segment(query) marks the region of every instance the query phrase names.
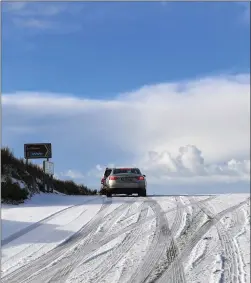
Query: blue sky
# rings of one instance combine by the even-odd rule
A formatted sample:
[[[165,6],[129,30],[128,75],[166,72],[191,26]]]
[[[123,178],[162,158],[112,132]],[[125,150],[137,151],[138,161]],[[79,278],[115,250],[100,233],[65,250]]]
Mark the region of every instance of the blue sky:
[[[250,29],[249,4],[233,2],[137,2],[110,2],[104,3],[70,2],[26,3],[2,3],[2,81],[3,103],[3,144],[9,145],[18,156],[23,156],[23,142],[53,142],[54,158],[58,175],[97,186],[101,172],[99,168],[110,163],[130,163],[142,165],[151,177],[152,183],[156,182],[156,171],[165,172],[161,178],[169,177],[174,166],[182,178],[182,185],[186,183],[178,160],[184,158],[182,165],[188,168],[197,177],[201,174],[196,163],[200,162],[200,150],[204,159],[203,168],[210,176],[218,175],[206,166],[222,166],[232,159],[239,160],[236,164],[238,180],[242,182],[244,168],[249,160],[249,110],[247,103],[249,99],[250,51]],[[149,164],[149,154],[153,151],[158,154],[159,162],[154,169]],[[165,168],[156,170],[164,161]],[[184,95],[184,101],[180,101],[179,93]],[[70,152],[71,154],[62,157],[62,152]],[[229,168],[225,168],[228,175],[233,173]],[[183,153],[179,151],[183,146],[187,149]],[[69,149],[69,144],[73,144],[74,149]],[[172,156],[164,158],[166,152]],[[230,120],[233,124],[229,128]]]
[[[119,92],[129,91],[146,84],[153,84],[165,81],[179,80],[226,70],[241,72],[249,71],[249,57],[250,49],[249,26],[245,18],[245,7],[233,2],[209,3],[184,3],[142,2],[72,3],[55,3],[30,3],[18,10],[12,10],[4,4],[3,23],[3,62],[3,92],[11,92],[19,90],[45,91],[71,93],[93,97],[102,97],[111,96]],[[27,16],[24,11],[30,11]]]

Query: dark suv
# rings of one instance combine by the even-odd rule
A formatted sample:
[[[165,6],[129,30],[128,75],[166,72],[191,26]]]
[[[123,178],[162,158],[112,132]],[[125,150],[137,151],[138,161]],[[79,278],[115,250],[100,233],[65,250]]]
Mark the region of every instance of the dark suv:
[[[100,194],[102,195],[106,195],[105,185],[105,181],[108,176],[109,178],[110,173],[111,175],[112,169],[110,168],[106,168],[103,176],[101,180],[101,185]]]

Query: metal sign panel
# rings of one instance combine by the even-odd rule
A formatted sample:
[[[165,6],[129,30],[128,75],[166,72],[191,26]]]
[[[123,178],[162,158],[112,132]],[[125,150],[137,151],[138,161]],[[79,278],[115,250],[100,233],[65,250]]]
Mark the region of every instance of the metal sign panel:
[[[54,174],[54,163],[52,162],[47,161],[43,161],[43,169],[45,173],[45,174],[52,175]]]
[[[33,144],[24,144],[24,153],[25,159],[31,159],[48,158],[52,158],[52,152],[51,143],[35,143]]]

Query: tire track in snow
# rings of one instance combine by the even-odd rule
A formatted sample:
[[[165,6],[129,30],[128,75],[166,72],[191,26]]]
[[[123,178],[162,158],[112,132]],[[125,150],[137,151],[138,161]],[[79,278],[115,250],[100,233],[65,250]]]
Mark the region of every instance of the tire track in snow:
[[[177,268],[175,267],[177,266],[173,265],[180,261],[183,262],[188,258],[193,249],[196,245],[208,231],[222,219],[226,214],[231,212],[239,208],[244,205],[247,201],[246,199],[245,201],[241,202],[238,204],[224,210],[217,214],[211,216],[197,231],[190,239],[187,243],[186,247],[184,249],[175,260],[171,264],[170,268],[166,270],[166,271],[162,276],[157,282],[159,283],[174,282],[170,280],[170,279],[173,273],[173,269]]]
[[[31,262],[24,266],[5,276],[1,278],[3,283],[6,282],[6,283],[27,282],[26,280],[32,275],[34,275],[45,268],[53,262],[65,254],[72,246],[77,245],[81,241],[83,236],[87,234],[91,231],[96,228],[97,223],[102,221],[103,216],[110,207],[111,203],[107,202],[103,203],[100,209],[95,216],[78,231],[67,239],[61,244],[46,254]]]
[[[137,271],[140,270],[141,265],[144,260],[146,260],[146,256],[149,254],[149,250],[153,245],[153,241],[157,231],[156,228],[156,216],[155,219],[146,222],[142,229],[141,236],[137,241],[133,247],[125,254],[123,259],[114,268],[111,273],[115,275],[117,283],[128,282],[132,282],[133,276],[137,275]],[[154,212],[149,205],[148,213],[148,217],[154,215]],[[112,282],[107,280],[106,280],[106,282]],[[116,278],[116,274],[118,274],[117,276]]]
[[[3,278],[4,282],[21,282],[21,280],[25,280],[29,274],[33,274],[41,269],[49,265],[54,261],[63,256],[63,254],[67,253],[67,250],[72,248],[72,246],[77,246],[77,244],[81,242],[81,237],[84,237],[83,231],[88,231],[94,227],[96,217],[100,220],[107,211],[107,207],[112,203],[105,203],[102,207],[97,215],[87,224],[76,233],[63,243],[53,250],[44,256],[32,262],[12,273],[8,275]],[[93,243],[87,247],[86,252],[92,252],[96,249],[119,236],[121,233],[125,233],[130,230],[139,225],[144,225],[145,221],[140,220],[137,225],[133,224],[130,225],[122,231],[113,234],[108,236],[99,243]],[[171,209],[166,211],[161,211],[160,214],[164,215],[170,211],[176,210],[175,209]],[[154,217],[150,217],[145,220],[155,219]],[[182,207],[186,207],[189,205],[185,205]],[[105,210],[105,212],[101,211]],[[10,280],[14,279],[14,281]]]
[[[138,271],[133,274],[129,282],[133,283],[144,282],[150,279],[150,283],[155,281],[163,270],[160,271],[154,274],[159,263],[161,259],[167,257],[167,260],[172,260],[173,256],[175,256],[176,247],[173,238],[173,232],[180,227],[178,227],[181,220],[181,214],[179,213],[180,209],[177,209],[177,213],[173,224],[171,230],[170,230],[168,226],[168,222],[167,218],[158,202],[156,201],[150,203],[151,207],[154,212],[156,216],[156,231],[155,235],[148,252],[144,258],[142,264],[138,267]],[[179,283],[185,282],[183,276],[183,269],[182,266],[180,270],[181,277]],[[172,248],[168,249],[169,245]],[[176,208],[179,208],[178,204]],[[179,268],[179,266],[176,267]]]
[[[205,214],[200,208],[197,204],[203,203],[201,204],[207,203],[213,199],[214,199],[218,196],[211,196],[207,198],[202,200],[196,201],[194,197],[191,197],[191,199],[189,199],[192,209],[192,219],[186,219],[188,220],[186,223],[184,228],[179,235],[179,236],[176,240],[178,244],[180,252],[186,247],[187,242],[193,235],[204,223],[207,219],[206,215]],[[190,200],[192,199],[193,201]]]
[[[185,211],[185,208],[182,203],[180,197],[175,197],[176,203],[177,208],[175,217],[174,222],[171,228],[171,233],[175,239],[178,235],[178,233],[180,229],[183,218],[183,215]]]
[[[141,205],[142,207],[143,203],[144,202],[140,203],[139,204],[138,208],[136,205],[138,204],[135,202],[128,208],[128,210],[124,216],[122,216],[120,221],[123,222],[121,221],[125,220],[130,217],[137,213],[138,213],[138,212],[140,208]]]
[[[111,235],[110,234],[108,238],[104,239],[103,243],[99,243],[102,245],[104,245],[108,242],[111,241],[116,237],[117,237],[122,233],[126,233],[124,232],[129,231],[133,228],[136,227],[135,224],[132,224],[132,225],[125,229],[123,232],[117,233]],[[169,249],[170,258],[174,257],[176,253],[172,251],[175,251],[174,247],[173,249]],[[98,245],[91,247],[89,251],[87,252],[92,252],[96,249],[100,247],[101,246]],[[204,202],[207,201],[212,198],[210,196],[209,198],[202,200],[198,201],[200,202]],[[157,214],[164,216],[167,213],[163,211],[162,211]],[[137,224],[137,225],[141,225],[145,223],[143,222],[142,224],[140,220]],[[182,279],[178,279],[177,280],[178,282],[182,282],[182,280],[184,281],[184,278]],[[150,217],[145,220],[150,220],[154,218],[155,217]],[[148,202],[154,203],[157,201],[150,201],[148,198]],[[182,271],[181,273],[179,269],[177,266],[177,270],[182,274]],[[181,207],[187,207],[188,205],[183,206]],[[159,249],[162,251],[163,251],[163,249]],[[149,258],[152,259],[152,257]],[[185,277],[183,275],[181,276]],[[162,270],[163,272],[163,267]],[[173,210],[172,208],[171,210]]]
[[[243,272],[244,268],[243,267],[243,263],[241,259],[238,248],[232,238],[232,236],[229,232],[224,226],[220,220],[215,226],[217,230],[220,242],[223,250],[221,256],[222,262],[222,266],[223,270],[221,274],[220,282],[243,283],[243,279],[244,275]],[[210,209],[210,206],[206,207],[202,204],[198,204],[204,212],[206,214],[211,218],[212,218],[214,214],[212,209]],[[236,218],[236,214],[239,209],[233,212]],[[237,221],[238,217],[237,215]]]
[[[155,269],[162,257],[165,257],[164,250],[166,246],[170,245],[170,239],[165,237],[164,235],[166,243],[163,242],[161,231],[160,227],[165,225],[168,221],[161,207],[156,208],[156,200],[152,201],[152,208],[155,214],[156,218],[156,230],[152,241],[150,245],[149,250],[144,257],[143,261],[137,269],[138,271],[134,273],[131,277],[129,282],[135,282],[133,283],[144,282],[149,277],[151,272]],[[189,205],[183,205],[178,197],[178,201],[176,211],[178,211],[172,226],[170,234],[173,236],[179,229],[182,214],[178,212],[185,209]],[[175,252],[176,248],[169,248],[170,258],[174,258]],[[213,197],[209,197],[209,198],[193,202],[205,202],[208,201]],[[164,271],[164,267],[160,265],[160,273]],[[184,282],[184,277],[181,281],[179,282]],[[180,271],[181,275],[184,272]],[[124,275],[122,273],[121,277]],[[166,261],[170,261],[170,259]]]
[[[95,199],[88,200],[81,203],[70,206],[56,212],[44,218],[39,221],[28,226],[14,233],[2,240],[1,239],[1,244],[2,246],[6,245],[11,242],[22,236],[35,229],[44,224],[63,213],[64,213],[69,210],[78,206],[89,203],[95,201],[96,201],[96,197]]]
[[[81,242],[85,232],[89,232],[94,228],[97,221],[102,221],[102,218],[108,213],[109,215],[109,208],[112,203],[112,200],[104,199],[105,202],[102,205],[100,209],[92,219],[88,222],[74,234],[69,237],[56,247],[48,252],[48,253],[42,256],[14,271],[13,272],[2,277],[4,281],[8,282],[13,278],[23,278],[30,276],[31,273],[36,273],[50,265],[59,258],[63,256],[68,252],[68,250],[77,245]],[[129,203],[133,203],[136,198],[124,202]]]
[[[219,246],[218,244],[214,249],[209,249],[209,241],[210,239],[204,238],[200,240],[206,240],[203,251],[192,264],[193,268],[197,268],[200,264],[200,267],[198,267],[202,270],[204,268],[205,264],[203,261],[206,257],[211,256],[214,252],[215,254],[215,248]],[[205,214],[204,208],[207,208],[207,205],[204,203],[206,202],[198,202],[198,205],[195,204],[194,211],[200,211],[200,215],[202,213],[210,219],[207,214]],[[231,214],[235,215],[239,214],[240,209],[235,209],[237,210],[233,210]],[[214,199],[216,196],[212,197],[208,198],[210,199]],[[192,197],[193,200],[196,198]],[[198,245],[196,244],[194,248]],[[244,281],[239,281],[242,282],[246,282]],[[235,228],[235,227],[236,226],[232,227]],[[231,234],[229,233],[228,233],[229,235]],[[217,214],[212,214],[215,215]],[[210,204],[209,205],[210,207]],[[224,228],[224,225],[223,226]]]
[[[214,239],[211,237],[204,237],[203,240],[199,241],[197,245],[193,248],[194,257],[190,262],[193,272],[189,271],[191,277],[194,272],[196,268],[197,270],[195,274],[204,270],[208,270],[208,264],[204,261],[205,259],[209,260],[210,257],[212,257],[210,262],[215,261],[212,267],[213,269],[211,274],[207,274],[211,276],[210,282],[220,282],[222,266],[222,260],[221,253],[216,251],[221,247],[221,244],[218,237],[217,242],[211,243],[209,242]],[[244,225],[245,218],[243,214],[243,208],[238,208],[231,213],[231,220],[233,215],[234,220],[229,227],[225,227],[224,223],[225,230],[226,228],[232,236],[236,247],[238,250],[238,241],[235,241],[239,233],[241,233],[243,226],[240,225],[241,222]],[[242,255],[241,250],[239,252],[241,265],[238,266],[241,267],[241,271],[242,276],[240,278],[240,283],[247,283],[247,278],[245,270],[242,269],[245,265]],[[197,246],[204,246],[203,251]],[[193,280],[197,277],[193,276],[194,277],[190,279],[193,283]],[[214,225],[215,231],[217,234],[217,229]],[[213,258],[217,253],[217,256],[215,260]],[[209,232],[212,231],[212,227]],[[237,223],[237,219],[239,220]],[[195,250],[196,248],[197,252]]]
[[[111,212],[109,215],[109,219],[105,220],[104,224],[102,223],[101,227],[103,227],[102,232],[101,234],[97,233],[96,235],[95,230],[93,235],[88,235],[88,238],[84,243],[78,250],[77,254],[75,254],[69,258],[67,258],[67,264],[55,272],[51,271],[55,273],[48,281],[45,282],[60,282],[60,283],[65,281],[73,270],[79,265],[79,262],[83,261],[83,258],[87,256],[86,252],[85,251],[85,247],[93,242],[99,242],[105,235],[113,226],[121,216],[128,208],[128,206],[130,206],[134,204],[125,203]],[[60,267],[62,264],[62,262],[59,262]],[[46,277],[49,277],[47,273]]]
[[[94,278],[95,279],[90,282],[100,283],[102,279],[119,261],[123,258],[124,254],[128,252],[131,248],[137,241],[141,235],[142,229],[143,231],[143,226],[140,226],[135,228],[132,232],[127,235],[122,243],[114,248],[110,256],[109,257],[109,261],[102,264],[99,268],[97,273],[94,277]],[[145,220],[148,212],[148,206],[146,202],[140,207],[141,209],[137,222],[140,220]]]
[[[129,202],[127,202],[116,208],[111,212],[106,215],[103,219],[99,217],[98,221],[94,225],[93,230],[86,229],[86,233],[82,235],[82,240],[74,250],[68,252],[68,256],[64,255],[61,259],[58,259],[52,264],[24,282],[63,282],[67,279],[68,275],[72,272],[83,258],[86,257],[85,247],[93,243],[93,242],[97,242],[109,231],[111,226],[115,223],[122,213],[124,213],[128,206],[132,205],[132,201]],[[102,232],[97,232],[97,230],[100,226],[103,227]]]
[[[99,243],[92,246],[88,246],[85,252],[87,258],[83,260],[76,269],[79,268],[81,275],[79,275],[77,271],[75,272],[76,276],[72,275],[70,279],[66,281],[68,282],[83,282],[78,277],[82,275],[81,270],[81,264],[86,270],[90,269],[92,270],[87,271],[87,275],[89,271],[91,274],[97,270],[97,269],[104,268],[105,272],[100,271],[100,277],[103,279],[108,272],[108,266],[110,271],[113,269],[126,253],[130,251],[133,246],[139,241],[138,237],[144,237],[144,234],[141,232],[146,228],[141,225],[137,225],[138,222],[143,221],[144,224],[148,214],[149,206],[144,202],[137,207],[137,214],[131,206],[126,214],[128,217],[135,216],[137,217],[137,222],[131,225],[130,224],[130,229],[126,228],[126,232],[122,226],[122,230],[114,234],[110,234],[111,230],[109,231],[109,235],[105,236]],[[102,248],[103,251],[104,246],[108,245],[114,240],[121,236],[124,235],[123,239],[117,244],[111,248],[109,248],[102,252],[101,251],[97,253],[96,251]],[[89,262],[98,258],[101,257],[100,261],[104,260],[105,264],[102,261],[101,265],[100,262],[93,263],[94,266],[96,264],[95,270],[93,272],[92,267],[83,264],[89,264]],[[129,222],[123,215],[122,218],[124,223]],[[120,219],[114,226],[118,226],[122,223]],[[91,277],[99,283],[99,279]],[[104,254],[105,258],[101,259]],[[84,277],[86,283],[86,277]],[[119,227],[116,229],[119,230]],[[74,280],[77,279],[77,281]]]
[[[201,211],[198,215],[198,220],[196,217],[192,219],[192,221],[190,224],[190,219],[186,218],[186,221],[183,228],[180,233],[179,231],[183,222],[183,214],[179,213],[176,216],[170,232],[169,231],[170,236],[167,240],[168,244],[166,250],[166,256],[160,255],[158,264],[156,268],[158,269],[158,275],[154,277],[150,281],[146,281],[151,283],[156,282],[161,275],[167,270],[173,262],[173,267],[170,276],[169,280],[174,283],[175,282],[179,283],[182,282],[186,282],[183,265],[178,262],[175,262],[175,260],[178,256],[180,252],[180,244],[179,240],[181,233],[186,234],[189,228],[194,228],[198,226],[198,222],[203,214]],[[185,209],[195,203],[200,202],[205,202],[209,201],[212,197],[209,198],[193,202],[189,205],[183,205],[180,198],[175,200],[178,200],[177,205],[177,210],[185,213]],[[145,281],[140,281],[143,282]]]
[[[197,267],[205,258],[209,250],[209,240],[204,238],[204,240],[207,242],[203,242],[204,246],[203,244],[202,250],[201,248],[197,251],[196,256],[195,258],[194,256],[194,259],[192,263],[192,267],[193,269]]]
[[[191,206],[185,207],[184,208],[183,212],[182,221],[179,226],[180,226],[178,231],[176,232],[175,239],[177,241],[181,235],[185,234],[188,229],[189,228],[192,221],[193,221],[193,216],[192,218],[193,213],[192,204]],[[182,204],[190,203],[190,201],[188,197],[180,197],[180,201],[179,206],[182,206]]]
[[[184,223],[183,228],[176,239],[177,244],[179,248],[179,253],[182,253],[183,249],[186,247],[187,243],[200,227],[204,224],[207,219],[207,218],[202,210],[195,204],[200,203],[206,204],[211,200],[217,197],[218,196],[209,196],[209,197],[201,199],[201,198],[191,197],[187,197],[187,199],[182,201],[183,202],[187,202],[187,200],[190,204],[189,209],[186,209],[185,214],[186,218]],[[205,248],[199,258],[196,259],[195,265],[199,264],[203,259],[208,248],[206,243]],[[172,281],[170,282],[174,282],[173,276],[174,270],[175,269],[171,268],[170,277]],[[185,266],[185,262],[183,260],[184,269],[184,273],[186,269]]]
[[[164,228],[167,222],[167,218],[166,218],[165,214],[161,213],[161,208],[157,203],[155,200],[154,202],[150,203],[150,205],[156,217],[156,225],[154,237],[148,252],[144,258],[142,263],[141,264],[138,268],[137,272],[134,273],[130,279],[130,282],[133,283],[140,282],[144,282],[148,277],[154,269],[156,265],[161,257],[163,255],[166,243],[165,242],[166,239],[163,227]]]
[[[246,207],[238,210],[242,212],[241,214],[243,216],[239,218],[238,219],[242,224],[240,228],[234,237],[234,241],[238,250],[238,253],[240,257],[241,266],[242,270],[241,269],[242,279],[241,277],[242,282],[246,282],[244,283],[250,282],[250,254],[248,258],[245,258],[245,253],[248,252],[243,250],[243,246],[241,245],[242,241],[239,238],[245,235],[249,238],[249,247],[250,245],[250,203],[247,203]],[[241,221],[240,219],[242,219],[242,222]]]
[[[24,258],[29,258],[33,257],[46,247],[47,243],[45,243],[37,249],[34,250],[34,245],[33,243],[31,244],[12,256],[8,258],[6,259],[8,260],[2,260],[2,266],[8,262],[14,260],[16,261],[19,256],[20,260],[21,260]],[[73,223],[81,217],[87,210],[85,209],[83,209],[75,218],[71,220],[67,223],[60,227],[62,228],[68,226],[68,225]],[[50,231],[44,234],[37,238],[35,239],[42,241],[46,235],[50,240],[52,235],[58,232],[56,229],[52,231]],[[17,261],[16,265],[18,263]],[[25,253],[25,257],[24,255]]]
[[[242,210],[239,209],[233,213],[232,216],[233,224],[231,228],[230,229],[234,235],[238,234],[239,230],[241,230],[242,226],[244,223],[245,222],[244,213]]]
[[[162,255],[159,260],[155,270],[150,275],[146,281],[147,282],[151,283],[155,283],[162,275],[169,266],[174,262],[177,257],[179,253],[178,247],[176,244],[174,235],[172,233],[172,228],[171,231],[168,227],[168,224],[167,224],[165,233],[164,233],[166,244],[163,251],[164,251],[164,257],[162,253]],[[186,282],[185,278],[184,269],[182,264],[180,261],[176,261],[173,269],[173,271],[170,275],[171,282],[180,283]],[[180,218],[177,218],[177,221],[180,221]],[[175,230],[177,226],[175,225]]]
[[[121,217],[118,217],[118,221],[112,226],[111,226],[109,230],[109,234],[114,234],[118,232],[121,233],[121,231],[127,227],[132,223],[132,219],[133,219],[136,217],[138,217],[139,213],[144,206],[146,204],[142,203],[137,207],[136,208],[137,210],[135,211],[135,206],[136,202],[129,207],[129,210],[123,215],[122,213]],[[133,222],[133,224],[137,226],[137,224]],[[143,221],[143,220],[144,219],[140,220]],[[133,208],[131,207],[134,206]],[[140,221],[139,219],[138,222]]]

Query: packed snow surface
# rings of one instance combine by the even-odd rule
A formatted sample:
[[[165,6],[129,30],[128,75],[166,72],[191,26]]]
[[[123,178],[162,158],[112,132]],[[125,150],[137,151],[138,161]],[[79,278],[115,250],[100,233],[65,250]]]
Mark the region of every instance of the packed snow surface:
[[[99,196],[84,197],[49,194],[40,194],[20,205],[2,205],[2,282],[6,283],[23,282],[91,283],[148,283],[152,282],[173,283],[250,283],[250,194],[238,194],[198,196],[177,196],[131,197],[117,196],[110,198]]]

